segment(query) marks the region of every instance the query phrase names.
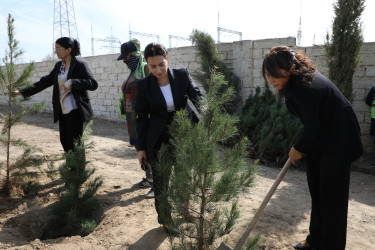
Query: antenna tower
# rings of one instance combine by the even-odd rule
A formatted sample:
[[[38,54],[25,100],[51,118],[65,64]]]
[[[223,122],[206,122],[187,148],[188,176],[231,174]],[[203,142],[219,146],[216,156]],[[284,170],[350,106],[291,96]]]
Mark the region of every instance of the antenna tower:
[[[315,34],[314,32],[313,41],[313,46],[316,46],[315,38]]]
[[[301,1],[300,17],[299,23],[297,35],[297,47],[300,47],[301,46],[302,30],[301,20],[302,6],[302,0]]]
[[[54,10],[53,33],[53,43],[52,41],[53,50],[54,52],[55,45],[55,41],[59,38],[64,36],[73,38],[78,40],[78,34],[75,16],[74,11],[73,0],[54,0]]]

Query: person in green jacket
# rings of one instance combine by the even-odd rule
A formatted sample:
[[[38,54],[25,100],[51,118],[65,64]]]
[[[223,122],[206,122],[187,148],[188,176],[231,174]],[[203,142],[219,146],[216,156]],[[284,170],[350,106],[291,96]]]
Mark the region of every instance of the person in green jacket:
[[[128,68],[128,76],[121,86],[121,94],[119,102],[119,112],[122,118],[126,120],[127,130],[129,138],[129,146],[133,147],[137,146],[136,116],[135,107],[137,87],[137,81],[142,78],[149,74],[148,66],[141,52],[141,48],[140,43],[137,39],[133,39],[121,45],[121,53],[117,60],[121,60],[125,63]],[[146,178],[144,178],[139,182],[133,185],[133,187],[140,188],[147,188],[152,186],[152,175],[150,166],[146,164],[142,165],[142,169],[146,171]],[[153,198],[153,195],[145,195],[150,198]],[[153,192],[149,192],[150,194]]]

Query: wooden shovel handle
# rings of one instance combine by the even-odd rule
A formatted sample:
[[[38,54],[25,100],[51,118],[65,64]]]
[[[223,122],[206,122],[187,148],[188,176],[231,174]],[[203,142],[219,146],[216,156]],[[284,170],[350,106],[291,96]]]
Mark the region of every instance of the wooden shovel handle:
[[[264,200],[263,201],[257,211],[252,220],[248,226],[240,239],[234,248],[234,250],[241,250],[246,241],[247,238],[252,230],[259,219],[268,203],[278,186],[288,170],[291,165],[291,160],[289,157],[287,161],[284,165],[277,177],[275,181]]]

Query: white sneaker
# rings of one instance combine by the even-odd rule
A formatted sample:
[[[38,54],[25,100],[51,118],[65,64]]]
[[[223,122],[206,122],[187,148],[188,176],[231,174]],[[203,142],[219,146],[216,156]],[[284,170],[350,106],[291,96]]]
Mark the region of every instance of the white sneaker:
[[[145,194],[146,199],[147,198],[154,198],[154,191],[153,186],[147,194]]]

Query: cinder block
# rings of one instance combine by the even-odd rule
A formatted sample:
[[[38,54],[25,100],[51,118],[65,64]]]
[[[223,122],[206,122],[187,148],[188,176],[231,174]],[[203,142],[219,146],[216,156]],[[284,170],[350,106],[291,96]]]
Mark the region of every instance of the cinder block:
[[[365,76],[368,77],[375,77],[375,65],[373,66],[367,66],[365,70]]]
[[[96,75],[103,74],[104,72],[103,68],[102,67],[98,67],[94,69],[93,72],[95,72]]]

